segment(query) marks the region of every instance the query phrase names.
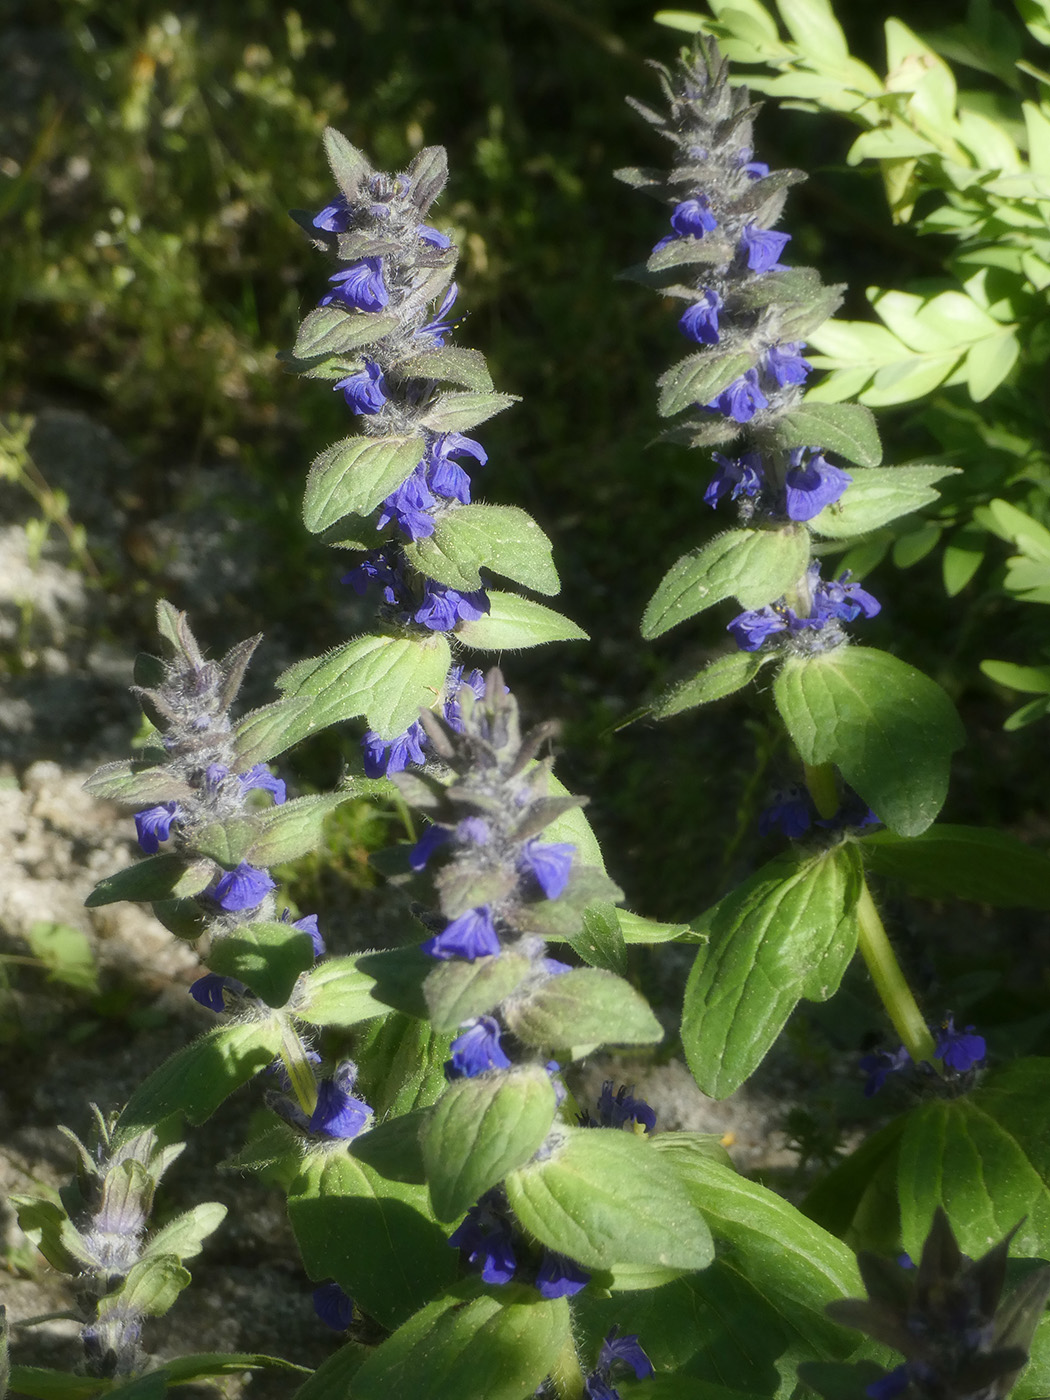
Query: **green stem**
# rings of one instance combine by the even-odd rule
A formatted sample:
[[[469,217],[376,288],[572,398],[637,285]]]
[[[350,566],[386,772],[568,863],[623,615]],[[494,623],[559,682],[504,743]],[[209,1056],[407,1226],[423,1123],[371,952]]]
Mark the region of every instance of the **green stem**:
[[[924,1060],[933,1063],[935,1046],[932,1037],[890,945],[884,926],[865,880],[857,907],[858,931],[858,945],[879,995],[902,1042],[916,1064]]]
[[[839,806],[838,786],[835,769],[832,764],[814,765],[804,764],[805,782],[821,818],[829,819],[835,815]]]
[[[312,1116],[317,1104],[317,1087],[312,1068],[306,1058],[305,1050],[299,1037],[289,1023],[282,1016],[281,1021],[282,1044],[280,1054],[287,1072],[291,1088],[300,1107],[307,1116]]]

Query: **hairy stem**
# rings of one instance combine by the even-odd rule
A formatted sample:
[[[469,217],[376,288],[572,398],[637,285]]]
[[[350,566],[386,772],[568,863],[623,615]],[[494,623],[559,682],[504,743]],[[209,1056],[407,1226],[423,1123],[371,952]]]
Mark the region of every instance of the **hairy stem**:
[[[307,1116],[312,1116],[317,1104],[317,1087],[313,1071],[307,1059],[301,1040],[289,1023],[282,1018],[281,1026],[282,1034],[281,1059],[286,1069],[291,1087],[299,1106]]]
[[[895,1028],[914,1063],[934,1061],[934,1041],[891,947],[883,924],[865,880],[857,907],[859,947],[877,991]]]

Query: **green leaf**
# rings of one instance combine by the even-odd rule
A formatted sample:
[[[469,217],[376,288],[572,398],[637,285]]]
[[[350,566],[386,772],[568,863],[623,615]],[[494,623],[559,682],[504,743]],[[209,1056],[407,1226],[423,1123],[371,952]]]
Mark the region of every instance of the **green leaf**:
[[[422,574],[448,586],[464,591],[475,591],[483,585],[479,569],[484,567],[544,594],[553,595],[559,591],[559,579],[553,564],[551,543],[533,519],[519,507],[476,504],[451,506],[436,515],[434,533],[404,546],[406,558]]]
[[[642,621],[642,636],[651,640],[677,624],[730,597],[736,597],[743,608],[758,608],[770,603],[792,588],[805,572],[809,557],[809,538],[806,531],[794,525],[774,530],[735,530],[718,537],[705,546],[682,557],[666,575],[646,609]]]
[[[451,658],[448,640],[436,631],[425,637],[397,638],[386,636],[368,636],[356,639],[320,658],[296,664],[280,677],[277,685],[292,694],[316,697],[309,716],[314,729],[362,714],[384,740],[393,739],[417,719],[420,709],[433,707],[436,697],[442,694]]]
[[[195,844],[201,853],[230,868],[244,861],[256,867],[269,867],[297,859],[321,846],[324,840],[324,822],[331,812],[354,796],[353,792],[345,791],[335,793],[297,798],[277,806],[257,810],[244,817],[207,827],[195,837]]]
[[[973,526],[965,526],[954,534],[946,544],[942,557],[942,567],[945,589],[949,597],[956,597],[972,579],[985,558],[987,539],[985,532]]]
[[[1023,1058],[988,1076],[981,1086],[963,1098],[922,1104],[908,1115],[897,1166],[903,1245],[917,1259],[937,1204],[945,1207],[962,1251],[977,1258],[1024,1218],[1013,1245],[1015,1254],[1044,1257],[1050,1226],[1050,1148],[1045,1129],[1045,1105],[1050,1086],[1050,1059]]]
[[[951,700],[936,683],[902,661],[881,651],[849,645],[805,659],[788,658],[775,680],[774,693],[777,708],[805,764],[837,764],[843,776],[885,824],[902,836],[916,836],[932,823],[943,803],[947,790],[950,754],[964,743],[965,735]]]
[[[178,1112],[183,1113],[191,1124],[205,1122],[233,1091],[271,1062],[279,1050],[282,1038],[279,1020],[269,1019],[219,1026],[172,1056],[138,1086],[120,1116],[118,1126],[122,1141]]]
[[[339,441],[323,450],[313,462],[307,481],[303,507],[304,524],[313,533],[320,533],[350,515],[367,516],[409,477],[425,452],[425,444],[421,438],[355,436]]]
[[[12,1365],[10,1372],[10,1389],[13,1396],[26,1396],[36,1400],[93,1400],[100,1395],[103,1383],[96,1379],[49,1369],[30,1366]]]
[[[660,389],[657,410],[661,417],[669,417],[692,405],[705,406],[753,365],[753,357],[749,352],[721,353],[705,350],[686,357],[664,373],[658,381]]]
[[[189,897],[202,891],[217,872],[211,860],[190,861],[172,853],[160,853],[146,858],[129,867],[99,881],[85,902],[85,907],[94,908],[121,901],[148,902]]]
[[[59,982],[92,995],[99,995],[98,970],[94,952],[86,935],[79,929],[58,922],[38,921],[32,924],[25,936],[32,954],[46,966],[49,980]]]
[[[510,1173],[505,1182],[509,1203],[523,1226],[549,1248],[565,1254],[589,1269],[612,1269],[618,1264],[652,1265],[672,1269],[704,1269],[713,1258],[713,1244],[707,1225],[675,1171],[649,1143],[624,1130],[564,1128],[564,1141],[549,1155]]]
[[[356,198],[361,185],[371,173],[371,167],[367,159],[344,135],[334,128],[326,126],[323,136],[326,155],[334,178],[342,193],[351,204]]]
[[[142,1255],[143,1259],[156,1258],[168,1254],[181,1261],[198,1255],[203,1247],[203,1242],[221,1225],[227,1214],[227,1207],[219,1203],[211,1202],[201,1204],[176,1217],[149,1237]]]
[[[663,1028],[641,995],[614,973],[597,968],[582,968],[544,980],[536,989],[512,999],[503,1010],[508,1028],[526,1044],[549,1049],[601,1043],[622,1045],[655,1043],[663,1039]]]
[[[611,903],[599,902],[587,908],[583,914],[583,928],[572,940],[573,949],[589,964],[622,976],[627,973],[627,958],[625,941],[620,922],[619,913]]]
[[[336,355],[344,356],[377,341],[397,327],[397,316],[354,311],[349,312],[337,305],[317,308],[308,313],[300,325],[292,352],[296,359],[308,361]]]
[[[311,1025],[348,1027],[386,1012],[388,1006],[373,995],[377,979],[359,968],[355,956],[333,957],[310,969],[302,979],[294,1009],[295,1017]]]
[[[437,1031],[452,1031],[469,1019],[486,1013],[514,991],[530,972],[532,964],[522,955],[504,950],[498,957],[483,957],[471,962],[453,958],[433,967],[424,984],[424,993],[432,1024]]]
[[[423,1155],[435,1214],[439,1219],[453,1221],[508,1172],[528,1161],[544,1141],[552,1124],[556,1106],[553,1087],[545,1070],[538,1066],[523,1066],[495,1074],[455,1081],[437,1103],[422,1134]]]
[[[943,527],[934,522],[919,523],[917,527],[901,535],[893,543],[892,556],[895,566],[902,569],[910,568],[927,556],[939,543]]]
[[[286,697],[246,714],[235,726],[235,744],[233,768],[236,773],[244,773],[257,764],[264,763],[283,753],[307,734],[300,723],[311,705],[308,697]]]
[[[735,250],[727,238],[708,235],[701,239],[690,236],[675,238],[663,247],[653,251],[643,266],[637,270],[649,274],[663,272],[673,268],[698,264],[726,264],[732,260]]]
[[[404,1114],[432,1105],[446,1089],[445,1064],[449,1056],[451,1035],[434,1032],[428,1022],[402,1013],[394,1013],[371,1023],[358,1038],[356,1051],[360,1072],[357,1092],[372,1105],[378,1118]]]
[[[463,622],[456,629],[457,638],[465,645],[481,650],[510,651],[557,641],[588,640],[588,634],[562,615],[533,600],[498,591],[488,590],[490,613],[475,621]]]
[[[448,392],[440,395],[418,418],[419,425],[437,433],[466,432],[518,402],[518,396],[494,392]]]
[[[146,806],[187,797],[192,790],[186,782],[178,777],[168,767],[149,764],[121,761],[103,765],[94,771],[84,784],[85,791],[100,799],[118,802],[130,806]]]
[[[317,1282],[333,1278],[368,1313],[385,1327],[396,1327],[454,1279],[459,1264],[443,1230],[431,1219],[425,1187],[386,1179],[344,1149],[311,1153],[288,1194],[288,1214],[308,1275]]]
[[[677,923],[666,923],[653,920],[619,908],[616,912],[624,942],[628,944],[653,944],[677,940],[690,932],[688,925]]]
[[[270,1007],[284,1007],[300,975],[314,964],[315,956],[310,937],[288,923],[273,921],[242,925],[215,942],[208,959],[208,965],[211,971],[240,980]]]
[[[817,445],[861,467],[877,467],[882,460],[881,446],[874,418],[869,409],[858,404],[812,402],[805,400],[776,423],[772,435],[776,445],[784,449]]]
[[[458,1400],[477,1395],[480,1382],[486,1400],[525,1400],[544,1379],[569,1341],[569,1309],[565,1299],[543,1300],[531,1289],[510,1285],[475,1298],[479,1286],[474,1283],[434,1301],[398,1329],[376,1349],[352,1379],[353,1400],[392,1400],[396,1397],[424,1397],[428,1400]]]
[[[462,347],[446,346],[397,362],[397,369],[400,375],[415,378],[426,378],[451,382],[469,390],[482,391],[492,390],[493,383],[484,355],[476,350]]]
[[[1001,685],[1027,693],[1050,694],[1050,667],[1038,667],[1024,666],[1008,662],[989,660],[980,663],[980,670],[991,679]]]
[[[373,979],[372,997],[378,1003],[423,1020],[428,1017],[423,987],[427,977],[434,966],[434,960],[417,945],[403,947],[357,955],[357,968]]]
[[[767,864],[711,909],[694,927],[709,940],[699,951],[686,986],[681,1035],[687,1060],[699,1087],[713,1098],[723,1098],[743,1083],[765,1056],[800,998],[822,1002],[835,992],[855,949],[857,936],[855,908],[863,884],[859,855],[846,845],[812,857],[790,852]]]
[[[191,1281],[190,1273],[171,1255],[142,1258],[131,1266],[120,1287],[99,1300],[97,1306],[99,1321],[112,1314],[118,1316],[127,1313],[159,1317],[168,1311]]]
[[[690,679],[678,682],[660,695],[650,707],[654,718],[665,719],[700,705],[718,700],[738,691],[751,682],[771,657],[761,652],[736,651],[717,658]]]
[[[860,844],[866,863],[878,874],[902,881],[912,893],[937,899],[957,898],[1002,908],[1050,909],[1050,856],[1032,849],[1011,835],[995,830],[937,823],[917,837],[903,839],[887,831],[863,838]]]
[[[387,1179],[422,1185],[427,1181],[421,1143],[421,1132],[430,1115],[430,1108],[424,1108],[389,1118],[377,1126],[373,1122],[369,1129],[354,1139],[350,1150],[353,1156]]]
[[[207,1353],[177,1357],[165,1363],[165,1371],[173,1383],[182,1384],[199,1379],[238,1374],[250,1370],[281,1370],[301,1374],[308,1373],[308,1368],[288,1361],[282,1358],[259,1353]]]
[[[326,1359],[304,1384],[295,1391],[290,1400],[346,1400],[351,1393],[351,1381],[371,1351],[359,1342],[349,1342]]]
[[[829,538],[849,538],[869,532],[937,500],[940,494],[932,489],[933,483],[949,475],[959,474],[957,468],[933,465],[878,468],[855,468],[851,473],[853,480],[840,500],[826,507],[809,524],[814,533]]]

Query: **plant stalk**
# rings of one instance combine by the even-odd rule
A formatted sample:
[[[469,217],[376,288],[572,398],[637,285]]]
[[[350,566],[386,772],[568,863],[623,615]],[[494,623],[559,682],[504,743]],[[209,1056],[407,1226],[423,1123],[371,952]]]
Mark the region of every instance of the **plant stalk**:
[[[858,945],[878,993],[895,1028],[915,1064],[925,1061],[934,1063],[935,1044],[889,942],[884,926],[865,880],[857,906]]]

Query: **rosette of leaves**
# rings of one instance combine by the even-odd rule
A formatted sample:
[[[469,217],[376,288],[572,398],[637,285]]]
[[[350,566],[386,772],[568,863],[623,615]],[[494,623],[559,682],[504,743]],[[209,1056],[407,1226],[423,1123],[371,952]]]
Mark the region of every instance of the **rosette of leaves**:
[[[147,858],[100,881],[86,903],[92,908],[125,899],[149,902],[156,916],[172,932],[188,941],[210,936],[208,959],[215,971],[236,978],[270,1005],[283,1006],[298,975],[314,961],[314,948],[307,933],[278,919],[268,867],[297,858],[321,844],[324,818],[349,792],[285,800],[284,784],[265,764],[313,728],[305,700],[285,698],[235,719],[231,710],[258,637],[239,643],[217,662],[205,659],[184,615],[162,600],[157,607],[158,626],[169,657],[140,656],[136,661],[134,690],[155,729],[138,759],[104,765],[85,784],[94,795],[137,808],[136,825]],[[272,795],[273,805],[255,805],[253,797],[261,788]]]
[[[863,534],[934,499],[933,484],[949,467],[882,467],[880,442],[870,410],[859,404],[817,402],[802,395],[809,366],[800,353],[805,339],[839,305],[840,289],[826,287],[813,269],[784,267],[778,260],[790,236],[775,230],[790,185],[804,178],[798,171],[773,172],[752,157],[754,107],[745,87],[730,88],[726,64],[713,40],[698,40],[672,72],[657,65],[668,107],[663,113],[633,104],[676,150],[670,171],[624,170],[619,177],[671,207],[671,230],[633,277],[686,304],[680,326],[697,348],[661,377],[660,413],[682,418],[664,437],[696,447],[720,447],[706,500],[736,502],[742,524],[679,559],[662,582],[643,616],[643,634],[652,639],[719,602],[733,599],[746,610],[729,624],[740,648],[682,680],[655,701],[652,711],[661,719],[732,693],[747,685],[769,661],[779,662],[774,691],[777,707],[804,762],[811,767],[834,766],[886,824],[902,835],[916,835],[932,823],[946,795],[949,757],[964,737],[953,707],[939,686],[900,660],[881,651],[849,646],[841,624],[879,611],[877,601],[847,578],[821,580],[812,556],[814,535],[838,542]],[[851,467],[847,473],[824,454],[835,454]]]
[[[337,260],[331,290],[304,320],[286,365],[306,377],[332,381],[356,416],[359,431],[324,450],[312,465],[304,499],[304,523],[330,542],[366,552],[347,580],[359,591],[380,588],[379,631],[288,671],[281,682],[288,694],[309,696],[318,725],[362,715],[378,739],[392,745],[415,720],[420,708],[443,700],[452,640],[476,648],[521,647],[584,636],[577,627],[542,604],[488,587],[483,568],[544,595],[560,588],[548,539],[523,509],[475,502],[468,467],[485,464],[488,454],[466,433],[515,401],[496,389],[480,352],[451,345],[457,250],[450,237],[424,221],[448,179],[443,148],[425,147],[401,175],[378,173],[343,136],[329,128],[324,141],[340,195],[318,214],[294,213],[319,250]]]

